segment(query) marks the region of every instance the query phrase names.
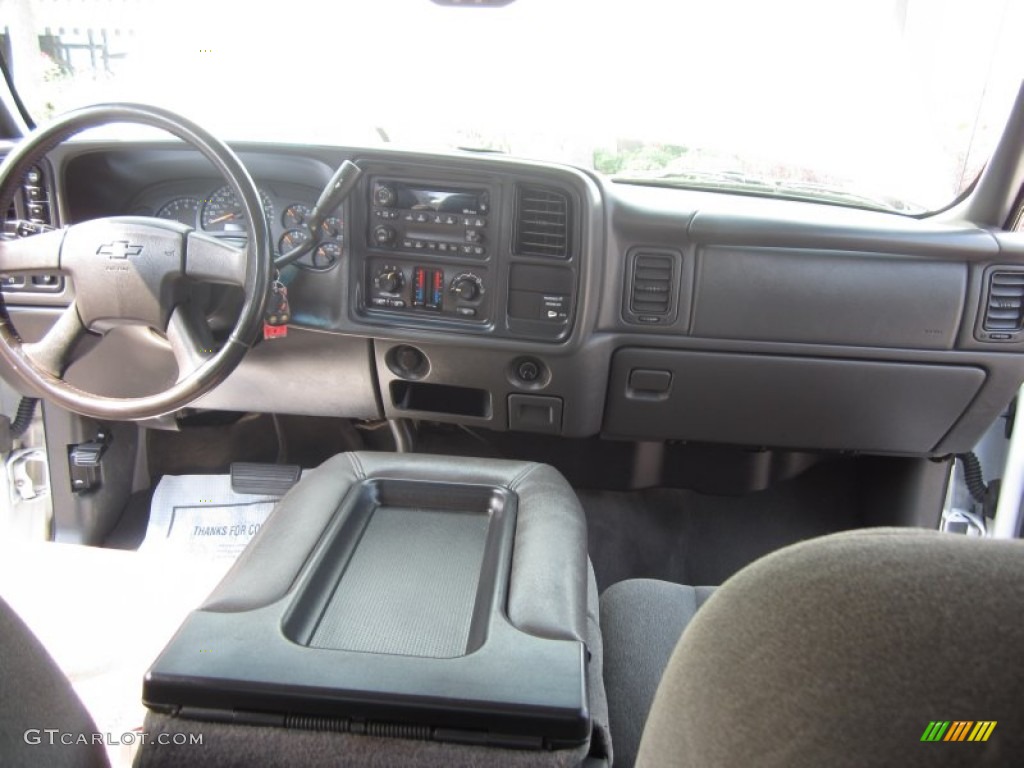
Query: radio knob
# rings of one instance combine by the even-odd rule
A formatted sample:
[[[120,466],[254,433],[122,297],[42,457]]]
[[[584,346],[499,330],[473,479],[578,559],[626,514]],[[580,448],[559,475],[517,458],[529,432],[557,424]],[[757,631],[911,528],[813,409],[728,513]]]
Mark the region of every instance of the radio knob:
[[[377,245],[386,246],[390,245],[395,241],[396,233],[392,227],[385,225],[378,225],[373,230],[373,237],[374,241]]]
[[[388,185],[380,185],[375,189],[374,196],[374,201],[378,206],[385,207],[392,207],[396,201],[396,194],[393,188]]]
[[[480,297],[483,291],[482,285],[479,279],[474,276],[468,275],[461,275],[454,280],[452,286],[452,292],[460,299],[464,301],[472,301]]]
[[[388,293],[394,293],[400,291],[404,283],[403,273],[397,269],[386,267],[378,273],[375,282],[377,287],[381,292]]]

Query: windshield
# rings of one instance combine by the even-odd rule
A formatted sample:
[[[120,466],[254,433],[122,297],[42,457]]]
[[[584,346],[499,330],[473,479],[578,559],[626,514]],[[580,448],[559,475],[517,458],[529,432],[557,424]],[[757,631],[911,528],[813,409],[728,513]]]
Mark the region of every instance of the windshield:
[[[1024,3],[1007,0],[845,0],[802,2],[620,0],[516,0],[501,7],[452,7],[425,0],[293,0],[253,4],[184,0],[0,0],[6,30],[2,46],[21,97],[36,121],[81,104],[119,100],[155,103],[179,112],[225,138],[365,145],[380,142],[403,148],[473,148],[570,163],[625,181],[778,195],[913,213],[944,208],[972,183],[992,151],[1023,73]]]

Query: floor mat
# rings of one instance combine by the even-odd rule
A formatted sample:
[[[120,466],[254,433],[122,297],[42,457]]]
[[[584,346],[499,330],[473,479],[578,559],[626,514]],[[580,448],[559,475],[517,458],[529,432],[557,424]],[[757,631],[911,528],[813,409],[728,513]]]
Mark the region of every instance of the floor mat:
[[[762,491],[738,496],[712,496],[685,490],[659,488],[644,491],[624,492],[577,490],[587,516],[589,547],[600,589],[629,578],[655,578],[688,585],[718,585],[750,562],[774,550],[805,539],[861,526],[857,469],[853,462],[830,462],[813,468],[800,476]]]
[[[277,497],[237,493],[231,490],[231,475],[180,475],[162,477],[152,497],[146,537],[139,549],[141,553],[156,551],[172,551],[211,558],[236,558],[261,527],[277,502]]]

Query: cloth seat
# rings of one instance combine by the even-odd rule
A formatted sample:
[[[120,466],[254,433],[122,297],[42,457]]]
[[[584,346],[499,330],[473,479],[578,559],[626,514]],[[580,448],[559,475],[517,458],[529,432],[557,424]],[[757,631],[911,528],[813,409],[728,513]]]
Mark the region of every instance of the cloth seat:
[[[604,664],[606,689],[609,693],[609,723],[617,766],[632,766],[635,761],[645,722],[666,665],[684,629],[713,591],[713,587],[691,587],[650,579],[633,579],[614,584],[602,594],[600,604],[601,625],[605,646]]]
[[[687,626],[666,667],[645,726],[636,765],[646,767],[692,766],[702,768],[900,765],[933,766],[1021,765],[1024,747],[1024,541],[993,541],[927,531],[876,529],[814,539],[773,553],[742,570],[717,590]],[[606,633],[606,658],[615,659],[622,641]],[[985,741],[970,740],[982,723],[995,723]],[[608,685],[610,702],[624,695],[617,685]],[[925,740],[938,731],[944,741]],[[646,642],[639,634],[631,642]]]
[[[109,765],[102,743],[93,743],[98,729],[67,679],[32,632],[4,600],[0,599],[0,680],[3,686],[0,698],[0,756],[4,765],[43,765],[55,768],[95,768]],[[47,729],[58,731],[54,734],[45,733]],[[85,737],[85,743],[79,743],[79,737]]]

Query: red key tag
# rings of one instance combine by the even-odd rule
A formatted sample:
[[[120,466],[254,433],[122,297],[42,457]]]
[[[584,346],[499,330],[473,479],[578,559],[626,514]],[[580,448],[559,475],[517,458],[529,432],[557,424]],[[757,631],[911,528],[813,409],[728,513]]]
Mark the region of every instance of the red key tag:
[[[274,326],[265,322],[263,328],[263,338],[266,340],[287,337],[288,329],[287,325],[279,326]]]

